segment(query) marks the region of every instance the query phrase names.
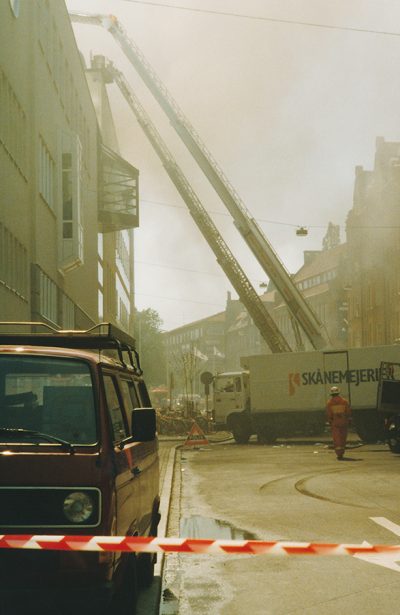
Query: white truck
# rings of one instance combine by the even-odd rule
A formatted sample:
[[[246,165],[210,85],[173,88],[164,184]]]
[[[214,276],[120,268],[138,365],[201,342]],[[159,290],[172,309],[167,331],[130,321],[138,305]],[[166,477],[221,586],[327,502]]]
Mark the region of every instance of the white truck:
[[[378,410],[384,418],[385,432],[385,438],[391,451],[396,454],[400,454],[400,363],[384,361],[381,363],[380,376],[378,387],[378,399],[377,404]]]
[[[314,351],[241,357],[242,371],[221,373],[216,375],[213,382],[213,405],[214,421],[218,427],[226,427],[231,431],[237,443],[246,443],[252,434],[256,434],[260,442],[272,443],[279,437],[286,437],[298,433],[316,435],[322,432],[326,421],[325,409],[331,385],[339,386],[342,395],[349,400],[353,413],[353,423],[360,438],[367,443],[384,437],[383,416],[377,409],[377,391],[381,361],[400,362],[400,344],[376,347],[352,348],[346,350]]]

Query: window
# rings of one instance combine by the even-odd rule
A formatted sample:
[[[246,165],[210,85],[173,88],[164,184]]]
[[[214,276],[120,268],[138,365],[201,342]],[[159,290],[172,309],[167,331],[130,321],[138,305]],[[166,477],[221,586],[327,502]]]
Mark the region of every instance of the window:
[[[69,271],[83,265],[83,231],[81,215],[81,148],[79,138],[74,134],[64,134],[62,136],[62,204],[60,220],[61,225],[59,243],[59,258],[61,268],[65,271]]]
[[[116,252],[117,264],[121,274],[121,268],[124,276],[125,276],[124,281],[126,285],[129,285],[130,273],[130,254],[129,237],[127,231],[122,231],[117,233],[116,234]]]
[[[0,427],[31,429],[43,432],[75,444],[92,444],[97,441],[95,408],[92,382],[88,364],[78,360],[41,357],[13,356],[1,356],[0,361],[0,377],[3,393],[0,409]]]
[[[42,197],[49,206],[50,208],[54,210],[54,180],[55,164],[43,139],[41,137],[39,140],[39,191]]]
[[[10,0],[10,6],[13,13],[15,17],[17,17],[19,16],[20,8],[20,0]]]
[[[40,268],[39,270],[39,306],[40,314],[48,320],[56,324],[58,323],[58,311],[57,290],[57,286],[54,281],[49,278]]]
[[[5,226],[0,223],[0,284],[4,284],[12,291],[26,299],[28,295],[28,262],[27,251],[25,248]]]
[[[0,142],[6,150],[23,177],[26,177],[27,169],[27,153],[26,149],[27,143],[27,123],[25,114],[6,76],[0,68]]]
[[[223,376],[215,378],[215,382],[214,386],[215,388],[215,392],[219,393],[234,392],[235,389],[233,377]]]
[[[106,399],[112,430],[113,443],[116,443],[127,437],[127,434],[124,422],[123,412],[120,404],[116,388],[116,383],[113,377],[109,375],[104,375],[104,386]]]
[[[62,325],[63,329],[74,329],[75,325],[75,307],[74,302],[64,294],[62,296]]]
[[[118,310],[117,317],[119,322],[124,328],[128,328],[129,324],[129,311],[126,306],[122,298],[120,297],[119,296],[118,305]]]
[[[239,377],[235,377],[235,388],[236,392],[241,392],[242,388],[241,382],[241,378]]]
[[[126,408],[129,427],[129,432],[132,433],[131,421],[132,417],[131,414],[133,409],[140,407],[140,404],[137,392],[133,381],[123,379],[125,380],[121,380],[121,389],[124,401],[125,408]]]

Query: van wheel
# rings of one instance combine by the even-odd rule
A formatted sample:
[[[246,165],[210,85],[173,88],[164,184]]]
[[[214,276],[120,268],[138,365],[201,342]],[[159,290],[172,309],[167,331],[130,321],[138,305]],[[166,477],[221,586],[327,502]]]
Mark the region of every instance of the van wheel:
[[[145,553],[140,555],[138,559],[138,586],[141,588],[148,588],[152,584],[154,577],[155,555],[154,553]]]
[[[138,572],[137,559],[134,554],[129,554],[124,573],[124,577],[121,585],[118,589],[115,595],[110,608],[107,612],[108,615],[136,615],[136,607],[138,595]]]

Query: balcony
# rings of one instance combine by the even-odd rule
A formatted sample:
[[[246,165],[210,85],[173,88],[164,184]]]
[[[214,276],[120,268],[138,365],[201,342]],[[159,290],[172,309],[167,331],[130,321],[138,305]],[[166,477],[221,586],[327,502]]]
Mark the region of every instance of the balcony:
[[[113,232],[139,227],[138,177],[139,171],[102,143],[100,151],[99,170],[99,208],[98,212],[100,229],[101,233]]]

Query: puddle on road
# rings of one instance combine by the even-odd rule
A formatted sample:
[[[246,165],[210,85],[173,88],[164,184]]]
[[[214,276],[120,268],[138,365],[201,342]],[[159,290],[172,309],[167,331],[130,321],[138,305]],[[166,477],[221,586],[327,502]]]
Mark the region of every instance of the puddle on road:
[[[180,538],[187,538],[224,539],[231,540],[229,539],[257,540],[257,536],[245,530],[233,526],[225,521],[195,515],[190,517],[181,519],[180,524]]]

